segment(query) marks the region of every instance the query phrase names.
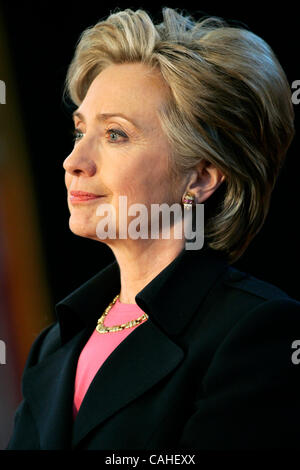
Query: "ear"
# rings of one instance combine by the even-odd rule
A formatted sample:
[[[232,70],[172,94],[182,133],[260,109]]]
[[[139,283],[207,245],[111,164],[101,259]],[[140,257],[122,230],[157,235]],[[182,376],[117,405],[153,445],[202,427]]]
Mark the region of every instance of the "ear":
[[[208,199],[221,184],[225,179],[225,175],[217,168],[212,164],[206,160],[202,160],[192,171],[186,191],[190,191],[195,197],[195,203],[201,203]]]

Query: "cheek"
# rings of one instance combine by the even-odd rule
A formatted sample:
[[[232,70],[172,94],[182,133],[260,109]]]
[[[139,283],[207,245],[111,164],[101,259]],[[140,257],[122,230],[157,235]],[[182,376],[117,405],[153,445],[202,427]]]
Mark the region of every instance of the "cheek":
[[[116,170],[114,174],[110,177],[107,183],[108,187],[111,189],[112,193],[129,196],[129,194],[133,193],[134,189],[138,184],[138,179],[133,172],[127,171],[123,168],[119,170],[121,171]]]
[[[149,165],[140,165],[142,166],[132,168],[118,180],[117,187],[117,192],[120,194],[127,195],[129,201],[134,202],[143,203],[147,203],[155,193],[157,193],[158,188],[157,187],[157,177],[156,173],[152,167],[152,172],[148,166]]]
[[[139,155],[135,160],[131,155],[130,159],[125,157],[121,160],[121,159],[117,162],[112,163],[108,166],[103,166],[100,173],[100,177],[112,193],[123,195],[127,195],[134,194],[141,183],[142,185],[145,178],[145,173],[143,166],[140,162]]]
[[[140,178],[141,185],[143,186],[144,191],[148,194],[150,199],[156,199],[164,196],[169,187],[170,177],[168,167],[167,157],[162,154],[153,155],[146,160],[143,166]]]
[[[137,202],[149,201],[153,199],[158,200],[168,191],[170,177],[169,174],[167,157],[163,151],[161,152],[156,150],[155,152],[139,152],[133,157],[124,156],[123,162],[115,165],[111,164],[106,168],[102,167],[102,176],[106,175],[105,179],[105,183],[110,190],[117,195],[126,195],[128,199]]]

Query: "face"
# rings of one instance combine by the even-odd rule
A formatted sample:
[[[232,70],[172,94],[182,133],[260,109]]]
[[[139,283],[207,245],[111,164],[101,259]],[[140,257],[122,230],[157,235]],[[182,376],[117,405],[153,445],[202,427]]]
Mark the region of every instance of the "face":
[[[166,204],[180,203],[179,188],[178,199],[170,182],[169,156],[171,149],[159,122],[157,112],[167,98],[167,88],[160,75],[149,72],[149,68],[140,62],[132,64],[114,64],[107,67],[92,82],[84,99],[77,110],[74,119],[76,137],[73,150],[63,163],[65,171],[65,182],[68,193],[68,205],[70,212],[69,224],[71,231],[77,235],[97,240],[101,239],[95,229],[102,216],[96,214],[98,206],[105,203],[113,205],[116,215],[116,241],[119,233],[119,196],[126,196],[128,209],[133,203],[142,203],[147,207],[149,215],[151,203]],[[81,191],[97,195],[102,197],[84,200],[72,200],[71,191]],[[128,217],[128,222],[137,216]],[[104,118],[103,114],[113,114]]]

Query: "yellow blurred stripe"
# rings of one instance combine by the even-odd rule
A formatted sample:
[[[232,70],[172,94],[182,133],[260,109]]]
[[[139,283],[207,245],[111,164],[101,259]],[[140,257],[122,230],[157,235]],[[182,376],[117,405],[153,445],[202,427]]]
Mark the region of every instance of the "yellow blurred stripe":
[[[31,345],[37,334],[53,320],[50,295],[47,285],[43,253],[37,215],[37,209],[31,176],[28,165],[29,157],[18,104],[17,88],[14,81],[12,66],[10,61],[4,29],[3,20],[0,13],[0,79],[6,83],[6,104],[0,104],[0,210],[4,233],[1,235],[4,240],[6,271],[8,278],[10,310],[14,313],[8,321],[11,325],[15,342],[14,346],[21,371],[22,370]]]

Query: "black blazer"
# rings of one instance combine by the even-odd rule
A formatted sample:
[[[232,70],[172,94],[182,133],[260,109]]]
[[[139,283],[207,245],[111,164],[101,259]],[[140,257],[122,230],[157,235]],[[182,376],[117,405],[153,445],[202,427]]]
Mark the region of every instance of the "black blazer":
[[[184,251],[136,296],[136,303],[149,315],[149,319],[134,330],[112,353],[97,373],[85,397],[74,424],[72,420],[72,408],[75,374],[78,356],[96,325],[97,319],[120,289],[120,275],[117,261],[112,263],[56,305],[57,322],[43,331],[33,344],[25,367],[22,384],[23,400],[16,412],[14,430],[7,449],[98,449],[113,450],[136,449],[189,449],[200,450],[267,449],[300,448],[300,364],[292,362],[292,343],[300,338],[300,304],[278,288],[229,266],[221,256],[209,249]]]

